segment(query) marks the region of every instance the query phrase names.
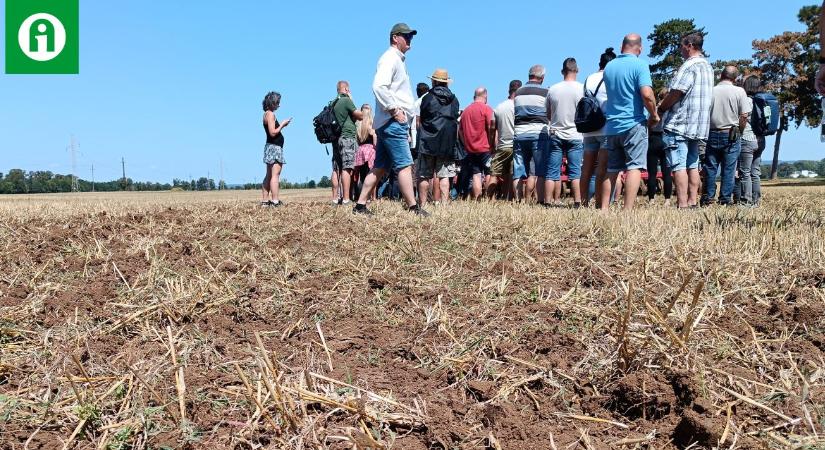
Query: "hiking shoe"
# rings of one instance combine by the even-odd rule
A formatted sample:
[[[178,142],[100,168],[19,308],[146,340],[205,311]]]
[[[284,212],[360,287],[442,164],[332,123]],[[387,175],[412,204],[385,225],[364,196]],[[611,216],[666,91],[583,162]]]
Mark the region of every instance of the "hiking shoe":
[[[417,215],[423,217],[430,217],[431,214],[416,204],[416,205],[413,206],[408,208],[408,211],[413,212]]]
[[[356,215],[363,215],[369,217],[374,215],[374,213],[369,210],[366,206],[366,205],[356,203],[356,204],[353,208],[352,212]]]

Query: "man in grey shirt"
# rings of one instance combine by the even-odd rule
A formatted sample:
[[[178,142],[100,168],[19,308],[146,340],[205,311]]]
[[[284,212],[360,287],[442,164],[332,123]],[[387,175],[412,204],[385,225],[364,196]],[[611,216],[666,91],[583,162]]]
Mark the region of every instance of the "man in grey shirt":
[[[741,149],[741,132],[745,129],[750,113],[749,107],[750,103],[744,89],[733,84],[738,75],[738,69],[734,66],[726,66],[722,71],[720,81],[713,89],[710,117],[710,131],[705,155],[703,161],[703,167],[706,175],[701,204],[708,205],[716,202],[716,178],[718,173],[721,177],[721,185],[719,199],[719,203],[725,205],[733,205],[732,195],[734,190],[736,166]]]

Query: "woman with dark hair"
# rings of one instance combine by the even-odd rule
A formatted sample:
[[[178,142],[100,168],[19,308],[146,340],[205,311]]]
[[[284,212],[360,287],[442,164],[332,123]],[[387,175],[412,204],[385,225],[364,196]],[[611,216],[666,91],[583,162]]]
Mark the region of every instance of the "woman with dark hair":
[[[261,206],[268,207],[276,207],[284,205],[279,198],[279,179],[282,168],[285,163],[283,153],[284,139],[282,131],[292,121],[291,117],[280,124],[274,113],[280,106],[281,94],[277,92],[268,92],[262,103],[264,112],[263,119],[263,125],[266,135],[266,141],[263,160],[266,166],[266,175],[262,184],[262,195]]]
[[[581,176],[582,190],[582,204],[587,207],[592,196],[596,195],[596,205],[600,204],[599,198],[600,194],[598,187],[606,175],[608,156],[604,129],[589,133],[583,133],[583,156]],[[607,99],[607,89],[603,82],[603,72],[608,63],[615,59],[616,55],[613,48],[607,48],[604,53],[600,56],[599,71],[587,77],[584,84],[585,94],[594,96],[599,102],[603,110]],[[593,178],[595,173],[595,185]]]
[[[741,150],[738,163],[737,191],[739,195],[739,202],[743,204],[757,206],[761,199],[761,155],[765,148],[765,138],[754,134],[749,120],[743,132],[741,139]],[[762,91],[761,80],[757,75],[750,75],[744,79],[743,86],[752,109],[752,97]]]

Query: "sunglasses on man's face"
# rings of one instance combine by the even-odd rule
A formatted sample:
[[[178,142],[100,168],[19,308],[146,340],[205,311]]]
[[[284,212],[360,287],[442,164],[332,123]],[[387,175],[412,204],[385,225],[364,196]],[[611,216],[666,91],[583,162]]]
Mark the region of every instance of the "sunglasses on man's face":
[[[406,33],[404,34],[400,34],[400,36],[404,37],[405,41],[406,39],[407,44],[411,44],[412,40],[413,40],[414,34],[410,33]]]

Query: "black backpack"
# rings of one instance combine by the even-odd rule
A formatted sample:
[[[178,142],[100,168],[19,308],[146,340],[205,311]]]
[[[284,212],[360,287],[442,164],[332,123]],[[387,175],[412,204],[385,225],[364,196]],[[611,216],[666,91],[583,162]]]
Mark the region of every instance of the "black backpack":
[[[334,112],[334,107],[338,100],[338,98],[325,107],[313,120],[314,130],[319,143],[326,144],[336,141],[341,134],[342,126],[338,121]]]
[[[779,102],[773,94],[767,93],[758,93],[752,97],[753,103],[753,109],[751,115],[751,125],[753,133],[757,136],[763,137],[774,135],[778,131],[780,119],[779,108]]]
[[[597,131],[603,128],[606,123],[606,118],[596,97],[605,79],[602,79],[593,93],[589,92],[585,86],[584,91],[584,97],[578,102],[575,115],[575,123],[577,131],[581,133],[588,133]]]

